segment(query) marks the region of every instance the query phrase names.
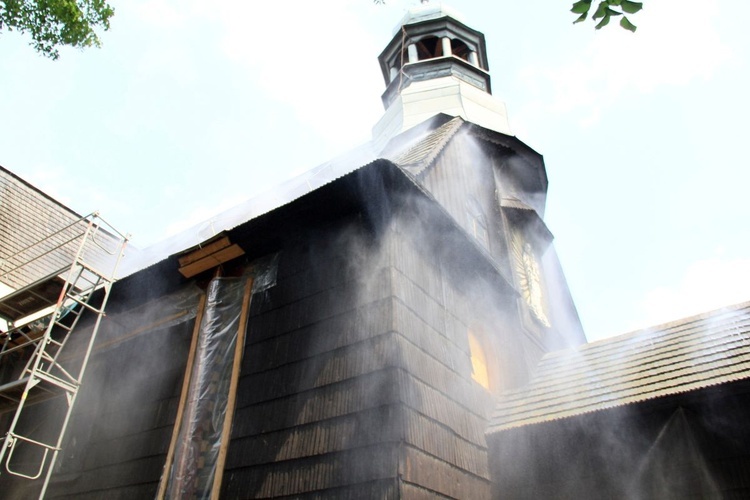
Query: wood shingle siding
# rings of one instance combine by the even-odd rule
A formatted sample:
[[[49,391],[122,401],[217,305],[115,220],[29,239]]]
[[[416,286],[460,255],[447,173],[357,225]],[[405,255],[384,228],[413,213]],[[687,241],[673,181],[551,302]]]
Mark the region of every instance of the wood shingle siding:
[[[315,494],[317,490],[354,492],[355,485],[364,492],[374,484],[392,484],[380,480],[397,477],[397,467],[377,472],[378,457],[396,453],[406,461],[407,448],[445,464],[451,477],[476,477],[473,492],[486,496],[488,471],[483,432],[489,397],[471,380],[465,324],[443,308],[445,282],[434,263],[427,263],[414,244],[401,241],[411,237],[385,228],[374,245],[365,231],[346,222],[346,232],[334,227],[335,238],[327,237],[330,228],[281,253],[277,285],[254,299],[234,424],[223,493],[231,497],[235,491],[249,497]],[[415,482],[410,491],[440,492],[446,485],[428,483],[421,485]]]
[[[464,471],[411,446],[407,446],[404,450],[404,458],[402,462],[402,479],[405,483],[409,483],[451,498],[466,499],[472,499],[489,498],[490,490],[490,481]]]
[[[98,338],[97,345],[108,345],[107,349],[96,349],[86,375],[64,444],[60,470],[54,475],[47,494],[47,498],[114,498],[153,497],[156,492],[169,445],[179,399],[180,390],[194,318],[188,315],[182,317],[183,321],[145,331],[125,342],[110,344],[113,333],[123,331],[122,325],[132,325],[132,312],[125,311],[108,317],[102,327],[102,336]],[[162,304],[158,303],[149,311],[148,307],[135,308],[144,319],[170,311]]]
[[[398,394],[391,389],[399,384],[399,372],[395,367],[370,373],[367,377],[359,377],[332,384],[310,391],[298,392],[286,397],[279,398],[238,409],[233,430],[233,438],[241,438],[331,419],[354,413],[364,412],[383,405],[400,403]]]
[[[271,464],[254,468],[230,469],[226,471],[222,495],[227,498],[276,498],[288,496],[314,496],[319,494],[319,498],[329,498],[327,490],[331,490],[332,497],[336,497],[336,488],[345,493],[344,498],[361,498],[373,490],[373,484],[377,484],[375,490],[380,492],[385,485],[385,491],[393,491],[389,485],[393,482],[394,486],[397,472],[393,465],[398,462],[399,443],[382,443],[374,446],[354,450]]]
[[[61,269],[71,262],[77,245],[68,246],[61,252],[45,256],[10,274],[5,274],[10,268],[39,256],[85,230],[85,225],[75,226],[58,234],[53,234],[80,219],[79,215],[6,170],[0,166],[0,261],[3,265],[0,269],[0,281],[14,289],[20,288]],[[49,240],[16,257],[11,257],[33,244],[49,237]]]

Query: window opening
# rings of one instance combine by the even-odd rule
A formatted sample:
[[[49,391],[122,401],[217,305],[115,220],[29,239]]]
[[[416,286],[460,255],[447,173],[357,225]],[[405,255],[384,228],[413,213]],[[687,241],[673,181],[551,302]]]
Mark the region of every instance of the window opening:
[[[487,390],[490,390],[489,375],[487,363],[487,358],[485,351],[476,335],[470,330],[468,333],[468,337],[472,367],[472,379],[474,380]]]
[[[451,39],[451,46],[452,54],[457,57],[466,61],[469,61],[469,57],[471,50],[466,43],[459,39]]]
[[[442,44],[439,38],[435,36],[429,36],[422,39],[418,42],[416,44],[418,52],[419,60],[430,59],[444,56],[443,55]]]

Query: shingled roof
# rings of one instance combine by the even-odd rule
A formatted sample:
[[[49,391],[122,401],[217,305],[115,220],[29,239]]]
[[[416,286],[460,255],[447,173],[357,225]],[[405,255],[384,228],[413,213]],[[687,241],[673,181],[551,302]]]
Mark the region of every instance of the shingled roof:
[[[465,123],[463,119],[459,117],[455,117],[436,129],[412,146],[403,151],[391,160],[401,167],[416,176],[420,175],[435,159],[463,124]]]
[[[549,353],[541,361],[536,375],[527,386],[506,394],[496,407],[488,431],[490,433],[546,422],[676,394],[694,391],[711,386],[750,378],[750,301],[740,304],[612,338],[583,345],[576,348]]]

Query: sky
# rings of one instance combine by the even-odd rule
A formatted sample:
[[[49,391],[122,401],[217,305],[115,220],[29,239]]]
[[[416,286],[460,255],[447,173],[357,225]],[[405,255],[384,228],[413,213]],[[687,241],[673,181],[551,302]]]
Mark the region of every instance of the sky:
[[[368,141],[383,110],[379,97],[386,88],[376,59],[411,2],[393,0],[379,6],[370,0],[346,0],[265,2],[173,0],[111,0],[116,12],[101,49],[63,49],[57,62],[38,55],[18,32],[0,32],[0,164],[84,215],[97,210],[118,229],[133,234],[133,245],[143,249]],[[568,2],[457,0],[446,4],[486,36],[493,95],[507,105],[512,133],[544,156],[550,183],[545,220],[555,237],[555,244],[589,341],[595,340],[750,299],[750,235],[746,186],[750,183],[750,163],[744,144],[750,131],[750,39],[744,23],[750,15],[750,2],[727,0],[644,0],[644,10],[630,18],[639,28],[634,35],[614,25],[597,32],[591,23],[574,25]]]

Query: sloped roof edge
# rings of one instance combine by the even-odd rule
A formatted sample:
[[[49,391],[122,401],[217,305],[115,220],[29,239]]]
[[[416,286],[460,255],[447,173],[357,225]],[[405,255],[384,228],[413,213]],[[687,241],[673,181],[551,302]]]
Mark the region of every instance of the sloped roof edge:
[[[750,301],[673,321],[668,323],[569,349],[549,353],[540,362],[537,374],[527,386],[505,394],[498,402],[487,433],[503,432],[510,429],[568,418],[593,412],[699,390],[709,387],[750,378]]]
[[[120,267],[119,279],[126,277],[160,262],[175,254],[200,244],[220,233],[229,230],[257,217],[286,205],[303,196],[345,175],[376,161],[378,157],[373,151],[370,142],[359,147],[290,179],[270,190],[264,192],[164,240],[142,250],[131,251]]]
[[[0,165],[0,170],[6,173],[11,177],[23,184],[30,189],[41,195],[58,206],[71,214],[77,218],[82,218],[83,216],[53,197],[17,175],[11,171]]]
[[[414,176],[421,176],[432,166],[448,144],[457,134],[460,130],[464,130],[475,137],[482,140],[503,148],[514,151],[527,161],[533,164],[532,158],[539,162],[541,180],[545,190],[548,184],[548,180],[542,155],[516,137],[489,129],[465,120],[461,117],[455,117],[441,112],[421,124],[406,131],[391,139],[381,153],[382,157],[392,161]]]

